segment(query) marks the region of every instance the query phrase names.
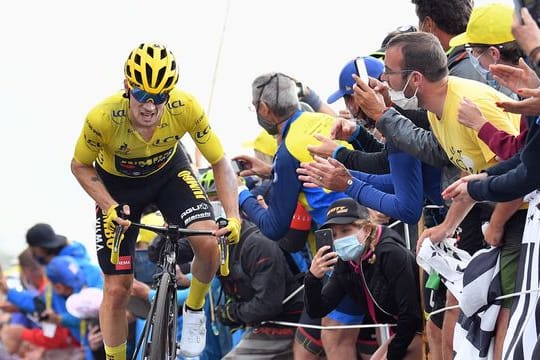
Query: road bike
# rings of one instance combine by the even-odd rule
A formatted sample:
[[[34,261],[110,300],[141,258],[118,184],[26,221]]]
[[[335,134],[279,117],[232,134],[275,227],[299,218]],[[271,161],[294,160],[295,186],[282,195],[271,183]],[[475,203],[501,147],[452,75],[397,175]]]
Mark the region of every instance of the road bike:
[[[136,360],[140,350],[143,359],[152,360],[176,359],[177,351],[177,328],[178,308],[177,304],[176,261],[180,239],[189,236],[214,235],[214,230],[193,230],[170,224],[166,226],[156,226],[137,223],[132,222],[130,226],[151,231],[162,236],[159,258],[157,262],[157,270],[154,276],[156,286],[156,294],[151,304],[142,333],[137,343],[132,359]],[[228,274],[228,249],[226,237],[219,237],[219,243],[221,264],[219,272]],[[122,233],[122,226],[117,226],[115,233],[115,242],[120,242],[120,237]],[[217,220],[220,227],[226,225],[226,220]]]

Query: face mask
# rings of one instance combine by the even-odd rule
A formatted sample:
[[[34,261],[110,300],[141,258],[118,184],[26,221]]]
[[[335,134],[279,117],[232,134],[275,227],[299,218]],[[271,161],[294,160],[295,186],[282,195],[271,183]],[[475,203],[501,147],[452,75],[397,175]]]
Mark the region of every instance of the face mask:
[[[389,87],[389,94],[392,101],[395,104],[399,107],[406,110],[414,110],[418,109],[418,99],[416,95],[418,90],[418,87],[415,91],[413,95],[409,99],[405,96],[404,92],[407,87],[411,77],[409,77],[405,85],[401,91],[394,90]]]
[[[365,245],[358,242],[357,235],[353,234],[345,237],[334,240],[334,247],[337,254],[340,259],[344,261],[348,261],[357,259],[361,256],[365,249]]]
[[[500,90],[501,86],[500,85],[493,77],[490,71],[482,66],[479,60],[481,56],[483,56],[485,53],[480,54],[477,58],[471,53],[473,52],[469,52],[469,58],[474,68],[486,82],[486,84],[493,88],[497,90]]]
[[[269,122],[263,118],[257,113],[257,117],[258,123],[269,135],[277,135],[279,131],[278,125],[274,123]]]

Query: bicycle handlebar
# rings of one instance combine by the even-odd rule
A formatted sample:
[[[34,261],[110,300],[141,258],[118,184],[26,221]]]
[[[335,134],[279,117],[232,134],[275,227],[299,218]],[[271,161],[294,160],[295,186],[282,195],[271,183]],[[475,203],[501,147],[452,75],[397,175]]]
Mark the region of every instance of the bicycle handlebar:
[[[130,226],[151,231],[157,234],[174,237],[182,235],[185,236],[211,235],[215,235],[215,231],[209,230],[200,230],[183,228],[177,225],[160,226],[150,225],[132,222]],[[220,273],[224,276],[229,276],[229,254],[227,240],[223,235],[219,240],[218,244],[220,252]],[[111,253],[111,263],[118,264],[120,239],[122,234],[123,228],[121,225],[117,225],[115,229],[115,236]],[[220,227],[226,226],[226,223],[221,222]]]
[[[183,228],[177,225],[161,226],[150,225],[139,223],[131,222],[131,226],[134,226],[141,229],[145,229],[156,233],[161,235],[170,236],[182,235],[185,236],[210,235],[214,235],[214,231],[210,230],[199,230],[193,229]]]

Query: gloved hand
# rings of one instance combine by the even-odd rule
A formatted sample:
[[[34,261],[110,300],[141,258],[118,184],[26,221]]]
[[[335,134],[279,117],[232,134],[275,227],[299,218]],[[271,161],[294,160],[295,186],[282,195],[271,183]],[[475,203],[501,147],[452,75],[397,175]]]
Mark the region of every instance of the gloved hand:
[[[240,239],[241,225],[240,220],[236,218],[232,217],[231,217],[227,219],[228,223],[226,227],[229,231],[229,232],[226,236],[229,244],[234,244],[238,243]]]
[[[216,307],[215,311],[216,317],[220,323],[221,323],[226,326],[232,327],[236,327],[243,326],[243,323],[236,319],[235,319],[230,310],[231,304],[227,304],[223,305],[220,305]]]
[[[124,206],[128,205],[112,205],[107,211],[104,215],[103,220],[103,225],[105,238],[107,239],[107,246],[112,248],[112,243],[114,239],[116,226],[118,225],[117,219],[119,218],[126,219],[129,214],[124,212]],[[123,236],[123,232],[119,240],[122,240],[124,235]],[[129,212],[129,207],[127,209]]]

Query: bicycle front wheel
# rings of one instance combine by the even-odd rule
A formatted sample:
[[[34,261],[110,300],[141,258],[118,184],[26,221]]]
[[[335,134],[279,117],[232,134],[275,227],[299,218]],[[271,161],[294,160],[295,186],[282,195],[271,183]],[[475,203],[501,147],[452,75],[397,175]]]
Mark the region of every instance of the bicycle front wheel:
[[[178,311],[176,300],[176,289],[169,273],[165,272],[162,276],[159,286],[155,301],[155,311],[152,329],[150,355],[149,359],[153,360],[176,359],[176,334]]]

